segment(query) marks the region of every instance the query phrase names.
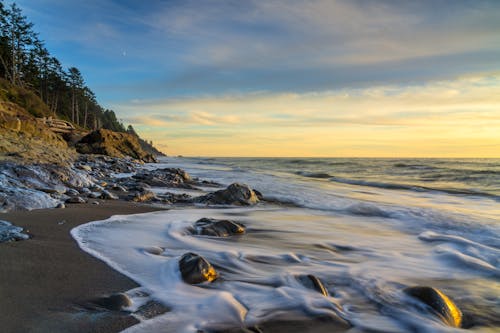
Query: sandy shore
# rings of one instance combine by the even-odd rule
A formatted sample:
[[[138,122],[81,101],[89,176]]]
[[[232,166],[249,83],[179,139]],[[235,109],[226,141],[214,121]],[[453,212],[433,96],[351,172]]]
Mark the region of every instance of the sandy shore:
[[[136,319],[130,316],[108,312],[84,312],[77,306],[78,302],[94,297],[130,289],[137,286],[134,282],[81,250],[70,234],[70,230],[79,224],[108,218],[112,215],[140,213],[157,210],[151,207],[123,201],[100,201],[101,205],[70,205],[65,209],[47,209],[28,212],[12,212],[0,215],[0,219],[11,222],[28,230],[33,236],[31,240],[0,244],[0,313],[1,331],[6,333],[15,332],[104,332],[109,333],[118,332],[135,323]]]

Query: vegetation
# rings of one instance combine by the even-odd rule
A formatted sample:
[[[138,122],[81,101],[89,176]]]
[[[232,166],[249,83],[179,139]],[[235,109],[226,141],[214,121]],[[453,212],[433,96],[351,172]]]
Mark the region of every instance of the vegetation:
[[[0,97],[7,100],[20,104],[35,116],[51,116],[71,121],[78,126],[85,129],[93,129],[103,128],[121,132],[127,132],[122,123],[118,121],[114,112],[103,108],[97,103],[95,95],[90,88],[86,86],[85,81],[79,69],[74,67],[64,69],[58,59],[51,55],[38,35],[33,29],[33,25],[22,13],[21,9],[13,2],[9,7],[0,0],[0,79]],[[46,105],[31,105],[35,99],[28,97],[34,92]],[[15,86],[17,89],[9,89],[10,85]],[[18,96],[21,91],[23,96]]]

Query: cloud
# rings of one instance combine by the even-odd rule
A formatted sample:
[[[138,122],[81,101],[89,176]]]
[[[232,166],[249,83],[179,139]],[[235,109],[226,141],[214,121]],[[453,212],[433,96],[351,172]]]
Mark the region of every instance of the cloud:
[[[155,142],[169,142],[171,151],[185,155],[233,155],[245,156],[248,150],[257,155],[295,156],[299,155],[333,156],[342,151],[345,157],[349,147],[358,147],[350,156],[363,152],[364,156],[387,156],[396,152],[410,156],[425,155],[434,152],[435,156],[443,156],[443,146],[452,149],[461,143],[468,148],[461,153],[493,156],[500,142],[500,72],[481,76],[468,76],[457,80],[405,86],[393,85],[310,93],[275,93],[265,92],[233,95],[199,96],[143,101],[115,106],[128,114],[138,114],[139,110],[144,118],[138,127],[141,134],[153,137]],[[127,118],[137,123],[139,119]],[[392,147],[383,150],[379,147]],[[477,152],[472,148],[477,145]]]

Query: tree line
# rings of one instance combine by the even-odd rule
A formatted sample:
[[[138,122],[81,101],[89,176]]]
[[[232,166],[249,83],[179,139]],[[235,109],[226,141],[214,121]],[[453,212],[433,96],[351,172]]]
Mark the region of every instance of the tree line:
[[[120,132],[127,131],[121,122],[117,120],[114,111],[102,108],[97,102],[94,92],[86,85],[82,74],[78,68],[72,67],[65,69],[57,58],[51,55],[40,38],[38,33],[33,30],[34,26],[22,12],[20,8],[13,2],[9,7],[0,0],[0,77],[8,81],[13,85],[34,91],[48,107],[53,116],[71,121],[82,128],[91,129],[104,128]]]

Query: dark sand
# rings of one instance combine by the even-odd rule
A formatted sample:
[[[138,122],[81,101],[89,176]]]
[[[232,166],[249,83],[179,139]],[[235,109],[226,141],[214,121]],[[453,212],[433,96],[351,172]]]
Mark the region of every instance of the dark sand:
[[[70,230],[76,226],[86,222],[105,219],[112,215],[140,213],[159,210],[152,207],[123,201],[100,201],[101,205],[81,204],[68,205],[67,209],[47,209],[28,212],[12,212],[0,215],[0,220],[5,220],[27,229],[33,235],[32,239],[18,242],[0,243],[0,331],[4,333],[16,332],[54,332],[77,333],[96,332],[111,333],[120,331],[137,322],[132,316],[114,312],[95,312],[83,311],[77,304],[94,297],[127,290],[137,287],[134,282],[112,269],[102,262],[82,251],[70,234]]]
[[[47,209],[28,212],[12,212],[0,215],[0,220],[6,220],[29,231],[34,236],[30,240],[0,244],[0,332],[5,333],[21,332],[80,333],[116,333],[138,322],[135,318],[126,313],[103,311],[89,311],[78,305],[93,298],[131,289],[138,285],[97,259],[82,251],[70,234],[70,230],[76,226],[87,222],[105,219],[113,215],[142,213],[157,210],[157,208],[129,202],[98,200],[101,205],[81,204],[68,205],[67,209]],[[265,323],[259,326],[264,332],[283,333],[295,333],[344,331],[345,327],[331,320],[292,320]],[[225,330],[225,333],[254,332],[244,329]]]

